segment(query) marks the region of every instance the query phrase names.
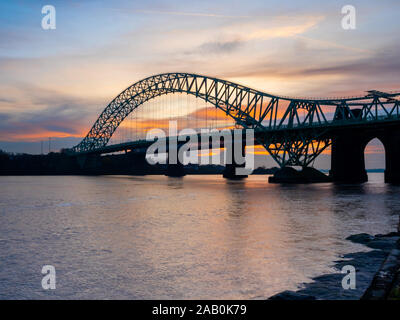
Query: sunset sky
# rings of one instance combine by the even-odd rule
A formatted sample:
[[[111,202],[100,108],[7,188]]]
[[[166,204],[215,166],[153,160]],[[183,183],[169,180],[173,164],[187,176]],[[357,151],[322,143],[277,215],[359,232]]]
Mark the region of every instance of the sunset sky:
[[[397,16],[400,8],[399,0],[365,1],[282,1],[205,1],[81,1],[16,1],[1,1],[0,9],[0,149],[13,152],[40,153],[40,141],[52,137],[55,148],[71,147],[83,137],[106,105],[120,92],[131,84],[152,74],[181,71],[203,74],[238,82],[269,93],[298,96],[339,96],[360,94],[369,89],[388,90],[400,89],[400,51],[399,38],[400,22]],[[356,30],[345,30],[341,28],[342,6],[352,4],[356,9]],[[42,6],[52,4],[56,9],[56,30],[42,30]],[[381,152],[379,147],[372,145],[369,151],[374,155]]]

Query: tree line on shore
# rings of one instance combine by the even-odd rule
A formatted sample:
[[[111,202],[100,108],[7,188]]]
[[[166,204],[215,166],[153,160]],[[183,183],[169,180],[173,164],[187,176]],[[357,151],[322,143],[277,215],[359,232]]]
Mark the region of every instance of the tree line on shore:
[[[77,157],[71,156],[63,152],[52,152],[46,155],[42,154],[37,155],[21,153],[23,154],[10,153],[0,150],[0,175],[68,175],[91,174],[164,174],[166,170],[166,165],[148,165],[142,162],[137,164],[137,159],[129,153],[90,157],[83,164],[79,162]],[[187,174],[221,174],[225,167],[220,165],[189,165],[184,167]],[[266,168],[262,167],[254,170],[253,174],[272,174],[279,168]]]

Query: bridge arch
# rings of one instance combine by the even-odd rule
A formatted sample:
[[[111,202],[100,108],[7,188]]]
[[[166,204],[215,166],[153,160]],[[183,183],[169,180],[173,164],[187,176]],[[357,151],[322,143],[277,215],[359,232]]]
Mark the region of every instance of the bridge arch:
[[[115,131],[124,119],[135,109],[144,103],[159,96],[174,93],[184,93],[192,95],[205,101],[224,111],[227,115],[234,119],[235,123],[239,126],[245,128],[250,128],[262,127],[260,113],[261,108],[256,106],[262,104],[262,99],[275,100],[279,98],[229,81],[193,74],[183,73],[167,73],[153,76],[146,78],[135,83],[120,93],[117,97],[113,99],[100,115],[86,136],[78,145],[72,149],[76,152],[87,152],[106,145]]]

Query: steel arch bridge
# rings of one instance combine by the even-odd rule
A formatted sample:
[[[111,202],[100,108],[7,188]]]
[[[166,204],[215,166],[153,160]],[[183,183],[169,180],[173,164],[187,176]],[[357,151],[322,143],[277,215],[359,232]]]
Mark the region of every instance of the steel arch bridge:
[[[82,154],[99,153],[106,146],[113,134],[124,119],[134,110],[146,102],[159,96],[175,93],[185,93],[210,103],[233,119],[237,127],[255,130],[257,143],[261,144],[281,167],[288,166],[308,166],[333,142],[329,133],[336,128],[391,121],[400,121],[400,101],[396,99],[400,92],[394,92],[386,93],[378,91],[368,91],[366,96],[339,98],[293,98],[269,94],[232,82],[202,75],[185,73],[165,73],[148,77],[135,83],[123,91],[113,99],[100,115],[86,136],[79,144],[72,148],[73,154]]]

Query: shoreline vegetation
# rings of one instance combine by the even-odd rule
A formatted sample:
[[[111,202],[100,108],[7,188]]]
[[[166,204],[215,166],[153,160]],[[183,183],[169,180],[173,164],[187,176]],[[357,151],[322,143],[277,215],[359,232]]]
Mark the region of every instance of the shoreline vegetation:
[[[62,152],[58,153],[54,152],[45,155],[15,154],[7,153],[0,150],[0,175],[125,175],[164,175],[167,171],[167,165],[143,165],[143,163],[136,164],[135,156],[129,153],[123,154],[108,155],[99,157],[94,161],[88,161],[88,165],[80,166],[77,157],[72,157]],[[190,175],[199,174],[222,174],[226,166],[220,165],[198,165],[190,164],[185,166],[185,172]],[[259,167],[251,173],[256,175],[273,174],[279,169],[276,167],[271,168]]]
[[[166,165],[158,165],[135,168],[134,159],[127,154],[117,154],[104,156],[100,157],[100,163],[98,163],[96,168],[81,168],[76,158],[69,156],[62,152],[52,152],[45,154],[8,153],[0,149],[0,175],[87,175],[117,175],[121,174],[134,175],[163,175],[166,171]],[[185,165],[185,172],[190,175],[199,174],[222,174],[226,166],[220,165],[192,165]],[[257,168],[253,171],[252,175],[273,175],[280,169],[277,167],[266,168],[262,166]],[[366,172],[374,172],[380,173],[386,171],[383,169],[370,169]],[[322,169],[318,171],[325,173],[330,171]]]

